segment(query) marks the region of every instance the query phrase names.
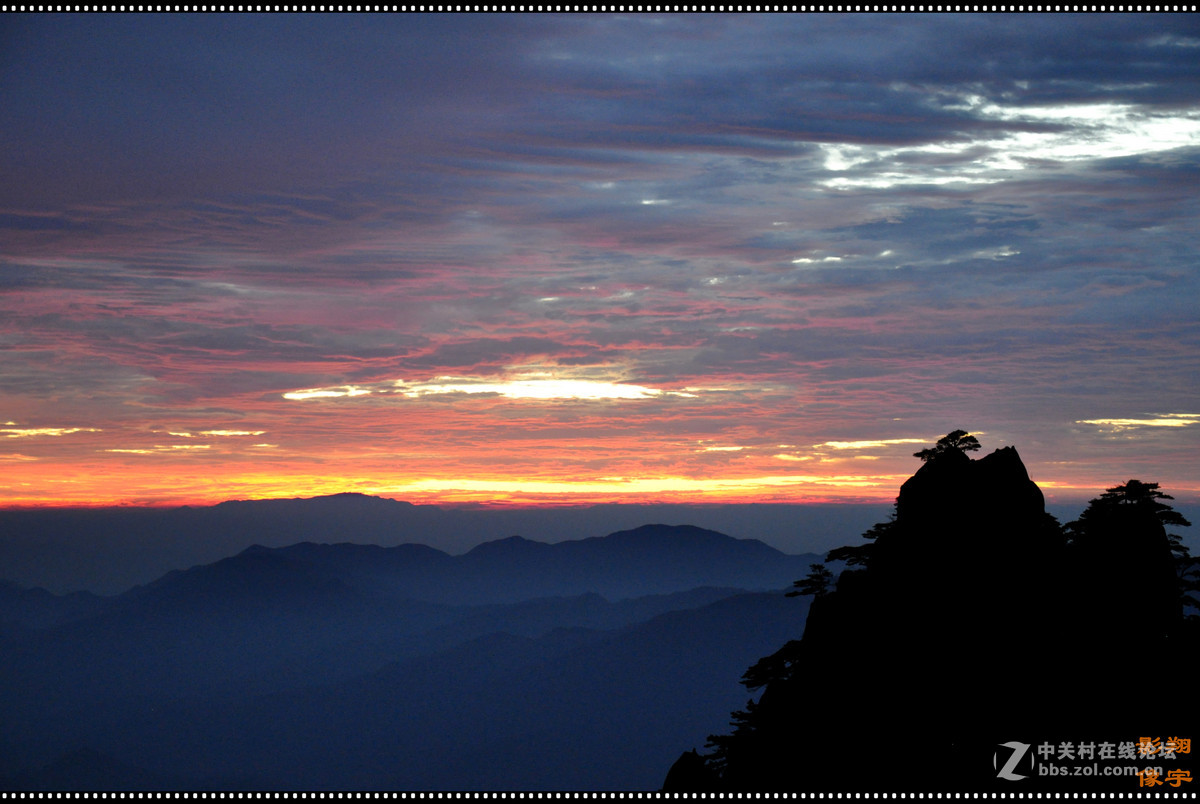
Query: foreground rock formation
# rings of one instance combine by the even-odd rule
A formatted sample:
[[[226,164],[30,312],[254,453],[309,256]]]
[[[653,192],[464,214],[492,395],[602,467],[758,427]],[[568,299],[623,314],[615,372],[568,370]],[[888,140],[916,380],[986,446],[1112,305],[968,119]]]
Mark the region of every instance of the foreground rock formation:
[[[923,451],[924,464],[900,489],[893,518],[865,534],[871,543],[831,552],[851,565],[828,592],[815,574],[802,588],[815,596],[803,635],[750,668],[742,682],[762,695],[733,717],[733,733],[711,737],[707,756],[682,758],[667,781],[666,789],[797,790],[1021,790],[998,772],[1009,754],[999,746],[1014,741],[1030,745],[1121,742],[1183,734],[1199,722],[1194,695],[1163,680],[1183,678],[1200,653],[1195,620],[1184,619],[1178,575],[1181,547],[1167,536],[1163,523],[1188,524],[1166,506],[1144,498],[1137,480],[1118,488],[1109,510],[1098,501],[1066,530],[1045,511],[1043,496],[1013,447],[1006,447],[974,461],[959,447]],[[1054,780],[1025,778],[1032,785],[1137,791],[1136,776],[1116,787],[1110,778]]]

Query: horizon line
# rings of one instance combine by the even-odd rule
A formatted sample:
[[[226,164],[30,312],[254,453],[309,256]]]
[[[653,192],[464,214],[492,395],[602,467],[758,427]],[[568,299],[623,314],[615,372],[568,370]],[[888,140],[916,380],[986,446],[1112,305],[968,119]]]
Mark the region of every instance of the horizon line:
[[[537,510],[582,509],[618,506],[635,507],[652,507],[671,506],[701,508],[756,506],[787,507],[828,506],[880,506],[894,504],[896,496],[886,498],[861,496],[794,499],[763,499],[751,500],[734,498],[716,499],[607,499],[535,500],[521,499],[431,500],[415,501],[397,496],[356,491],[343,491],[324,494],[194,499],[190,500],[62,501],[51,500],[0,505],[0,512],[130,510],[163,511],[190,508],[215,508],[228,503],[295,502],[346,497],[359,497],[441,510]],[[1103,490],[1069,489],[1061,488],[1053,494],[1042,488],[1047,505],[1085,502],[1099,495]],[[1200,495],[1184,493],[1173,495],[1176,504],[1200,505]]]

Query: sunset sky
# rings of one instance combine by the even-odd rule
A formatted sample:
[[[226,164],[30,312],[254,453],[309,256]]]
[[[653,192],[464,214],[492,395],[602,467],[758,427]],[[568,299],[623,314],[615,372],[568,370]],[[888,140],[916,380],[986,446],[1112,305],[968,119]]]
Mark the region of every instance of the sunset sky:
[[[911,454],[955,427],[975,431],[985,451],[1013,444],[1050,498],[1085,498],[1132,477],[1158,482],[1181,501],[1200,497],[1200,18],[1168,15],[334,15],[149,15],[8,16],[0,27],[0,505],[193,503],[357,491],[419,502],[771,501],[890,500],[919,463]]]

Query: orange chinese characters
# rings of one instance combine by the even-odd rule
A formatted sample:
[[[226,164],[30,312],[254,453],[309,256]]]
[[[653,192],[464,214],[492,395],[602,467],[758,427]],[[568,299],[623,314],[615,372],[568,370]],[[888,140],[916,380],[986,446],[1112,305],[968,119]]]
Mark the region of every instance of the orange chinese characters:
[[[1191,771],[1177,770],[1171,770],[1166,773],[1167,782],[1172,786],[1178,788],[1182,782],[1192,782]]]
[[[1164,749],[1170,749],[1177,753],[1185,754],[1190,753],[1191,738],[1170,737],[1164,745]]]
[[[1144,758],[1156,755],[1161,749],[1160,738],[1141,737],[1138,742],[1137,747],[1139,756]]]
[[[1158,778],[1159,774],[1158,770],[1151,768],[1147,768],[1138,772],[1137,775],[1139,778],[1139,787],[1152,787],[1158,785],[1162,785],[1163,781]]]

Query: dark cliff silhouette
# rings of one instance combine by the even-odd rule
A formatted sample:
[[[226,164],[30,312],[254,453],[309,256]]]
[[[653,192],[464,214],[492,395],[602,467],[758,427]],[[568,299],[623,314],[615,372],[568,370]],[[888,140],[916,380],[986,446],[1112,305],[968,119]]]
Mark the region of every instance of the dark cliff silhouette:
[[[1193,564],[1177,538],[1166,534],[1164,526],[1189,524],[1162,502],[1156,484],[1130,483],[1110,490],[1065,530],[1044,508],[1044,498],[1012,446],[973,461],[967,454],[979,444],[963,430],[916,454],[925,462],[900,489],[893,517],[865,533],[869,543],[830,552],[848,564],[831,591],[820,564],[792,593],[814,596],[803,634],[749,668],[742,683],[762,695],[732,716],[732,733],[710,736],[707,755],[681,757],[665,780],[665,790],[1012,790],[1013,779],[999,778],[1000,745],[1007,742],[1126,741],[1187,734],[1198,722],[1195,696],[1169,682],[1148,698],[1139,693],[1138,678],[1184,678],[1200,649],[1195,619],[1184,616],[1187,590],[1195,588]],[[1029,781],[1069,789],[1114,788],[1110,778]],[[1118,789],[1137,790],[1134,777]]]

